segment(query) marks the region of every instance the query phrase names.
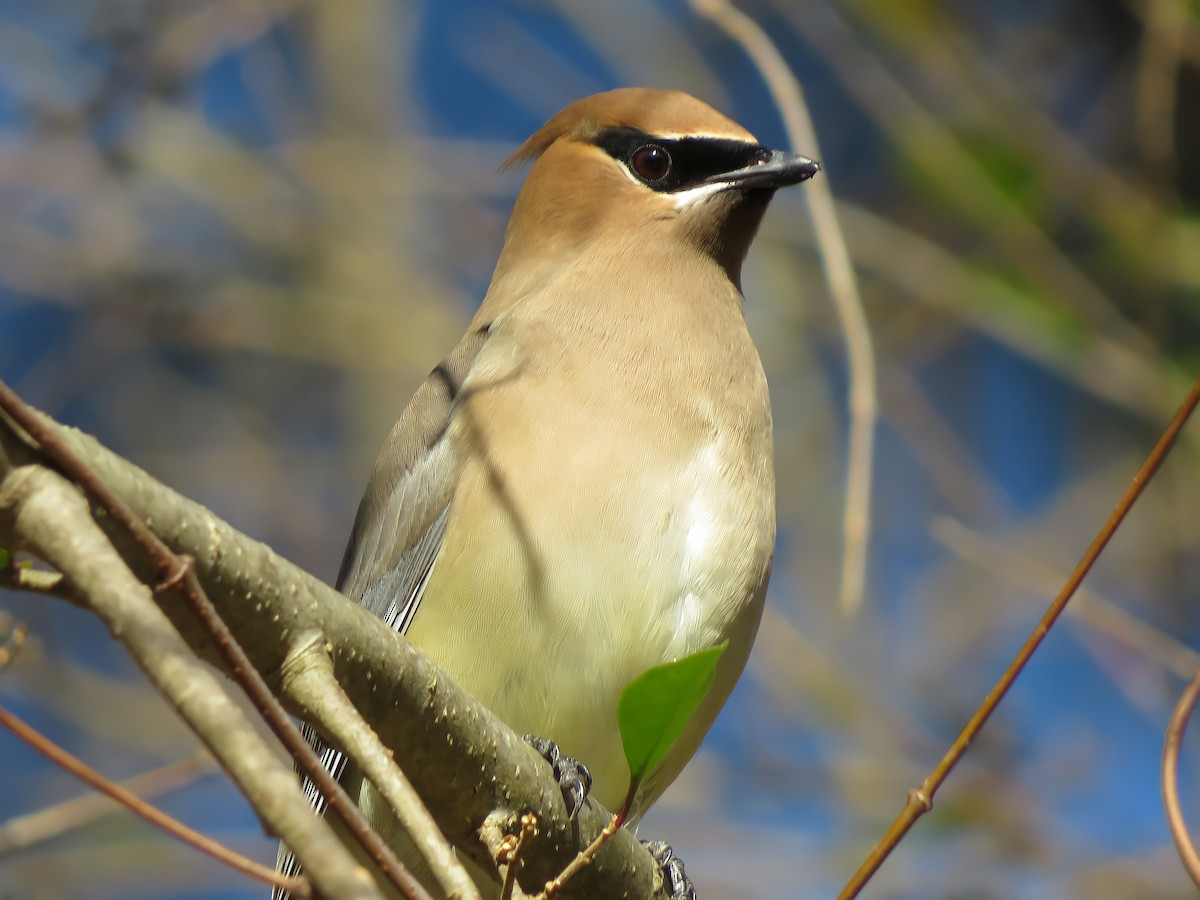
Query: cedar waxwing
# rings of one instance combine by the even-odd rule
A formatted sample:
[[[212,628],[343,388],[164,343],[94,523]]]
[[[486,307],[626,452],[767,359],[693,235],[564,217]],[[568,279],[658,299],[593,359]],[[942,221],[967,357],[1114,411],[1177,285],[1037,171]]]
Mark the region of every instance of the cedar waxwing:
[[[580,100],[558,113],[517,150],[508,163],[535,160],[515,205],[490,287],[465,336],[418,390],[387,438],[362,500],[336,585],[406,636],[516,731],[550,738],[591,769],[594,796],[611,811],[622,805],[629,776],[616,721],[622,687],[651,667],[729,641],[710,693],[667,759],[642,784],[631,819],[634,824],[690,760],[744,668],[761,615],[776,538],[771,412],[765,376],[743,316],[739,271],[774,189],[804,181],[819,169],[811,159],[762,147],[749,132],[686,93],[623,88]],[[330,767],[350,787],[386,839],[400,842],[383,803],[333,750],[320,746]]]

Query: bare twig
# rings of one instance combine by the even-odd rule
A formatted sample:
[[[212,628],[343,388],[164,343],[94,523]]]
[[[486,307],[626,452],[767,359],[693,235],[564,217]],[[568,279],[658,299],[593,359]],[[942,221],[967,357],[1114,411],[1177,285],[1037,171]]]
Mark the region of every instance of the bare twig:
[[[527,813],[522,815],[518,823],[519,829],[518,834],[506,836],[502,850],[497,861],[503,868],[504,876],[499,900],[512,900],[518,888],[516,877],[520,869],[523,852],[529,844],[538,834],[537,819],[533,814]]]
[[[1166,732],[1163,751],[1161,776],[1165,810],[1171,834],[1185,869],[1195,884],[1200,888],[1200,857],[1190,836],[1183,815],[1179,799],[1178,782],[1178,755],[1188,721],[1200,695],[1200,670],[1190,682],[1175,708]]]
[[[23,849],[85,827],[120,808],[118,803],[101,794],[88,792],[62,802],[44,807],[28,814],[16,816],[0,824],[0,855]],[[175,790],[217,770],[213,757],[205,751],[132,777],[119,783],[119,787],[144,800]]]
[[[870,509],[874,434],[878,408],[874,351],[854,271],[835,207],[827,175],[808,184],[804,192],[809,206],[825,275],[845,340],[850,381],[849,400],[850,427],[843,532],[844,546],[839,601],[844,611],[854,613],[862,605],[870,527]],[[724,0],[690,0],[693,9],[716,24],[741,45],[761,72],[781,113],[792,147],[821,158],[817,137],[800,84],[772,41],[757,23]]]
[[[563,871],[547,884],[536,900],[550,900],[561,892],[570,879],[594,860],[596,855],[608,840],[618,831],[625,818],[620,814],[615,814],[606,826],[584,850],[579,853]]]
[[[281,675],[290,684],[296,697],[307,707],[307,719],[323,723],[327,732],[357,764],[394,813],[449,900],[479,900],[478,890],[411,784],[375,732],[349,700],[335,679],[328,653],[318,652],[295,660]]]
[[[233,851],[158,809],[127,788],[110,780],[45,737],[9,711],[0,706],[0,725],[58,766],[152,825],[235,870],[262,882],[283,887],[298,897],[308,897],[312,894],[307,881],[276,874],[272,869]]]
[[[55,567],[87,596],[88,602],[156,688],[211,751],[253,806],[291,842],[300,842],[306,858],[323,859],[322,871],[309,875],[319,890],[332,896],[376,899],[378,891],[326,824],[313,817],[291,771],[274,754],[227,695],[213,672],[197,659],[156,604],[150,591],[129,569],[96,523],[78,489],[49,468],[28,465],[11,469],[0,483],[0,540],[9,540]]]
[[[1104,525],[1035,629],[935,769],[919,788],[910,791],[908,800],[892,826],[839,894],[839,900],[854,898],[920,817],[931,809],[935,794],[993,713],[1060,615],[1166,457],[1185,424],[1200,400],[1200,379],[1196,379],[1191,390]]]

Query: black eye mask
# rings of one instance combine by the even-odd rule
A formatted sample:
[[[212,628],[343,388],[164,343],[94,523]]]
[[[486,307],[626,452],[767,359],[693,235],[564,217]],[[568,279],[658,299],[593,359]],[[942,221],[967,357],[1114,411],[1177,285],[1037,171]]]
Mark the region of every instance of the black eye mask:
[[[658,137],[635,129],[624,127],[613,127],[602,130],[592,142],[628,168],[637,179],[655,191],[667,193],[681,191],[713,181],[715,176],[741,169],[769,158],[772,151],[760,145],[729,139],[692,137],[672,139]]]

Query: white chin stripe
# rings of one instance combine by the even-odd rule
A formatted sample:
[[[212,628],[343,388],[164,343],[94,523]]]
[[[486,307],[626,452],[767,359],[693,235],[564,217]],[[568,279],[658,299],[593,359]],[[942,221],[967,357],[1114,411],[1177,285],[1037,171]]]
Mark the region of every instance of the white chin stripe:
[[[712,182],[684,190],[669,192],[655,192],[672,203],[676,211],[681,211],[691,205],[701,201],[710,196],[728,189],[733,186],[725,182]],[[638,179],[624,166],[619,166],[620,170],[630,182],[645,190],[654,190]]]
[[[694,204],[701,202],[709,197],[734,187],[728,182],[718,181],[671,193],[666,195],[673,200],[676,210],[680,211]]]

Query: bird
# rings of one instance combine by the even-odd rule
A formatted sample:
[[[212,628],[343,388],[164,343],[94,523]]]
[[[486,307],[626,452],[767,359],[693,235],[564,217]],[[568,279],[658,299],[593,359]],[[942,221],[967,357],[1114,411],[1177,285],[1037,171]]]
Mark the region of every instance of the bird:
[[[740,269],[774,191],[812,178],[820,166],[804,156],[763,146],[750,132],[697,98],[676,89],[622,88],[582,98],[551,117],[504,164],[533,163],[516,199],[492,280],[463,337],[418,389],[386,439],[361,501],[335,586],[404,635],[519,734],[543,735],[585,766],[592,779],[591,796],[610,810],[622,804],[630,779],[617,724],[618,698],[625,685],[651,667],[727,642],[709,694],[667,757],[641,784],[628,821],[633,827],[694,755],[745,666],[763,609],[776,538],[772,421],[766,377],[744,317]],[[373,789],[310,729],[309,737],[342,783],[354,784],[386,840],[400,841]]]

